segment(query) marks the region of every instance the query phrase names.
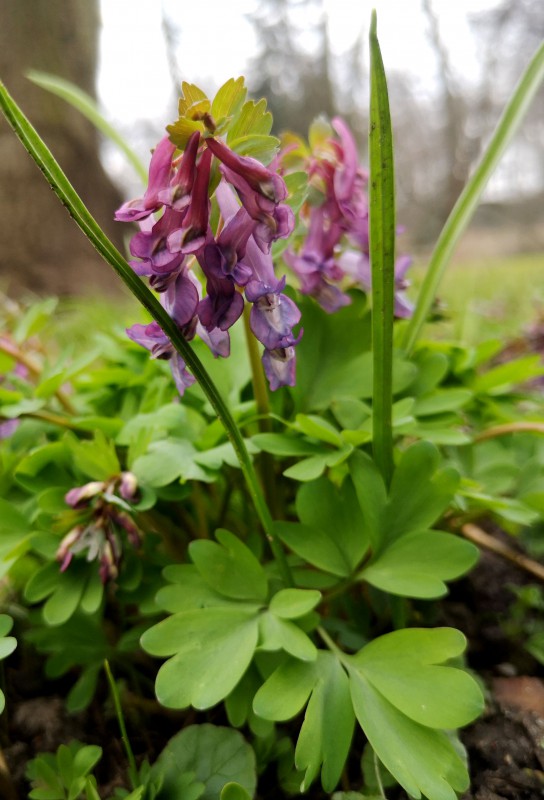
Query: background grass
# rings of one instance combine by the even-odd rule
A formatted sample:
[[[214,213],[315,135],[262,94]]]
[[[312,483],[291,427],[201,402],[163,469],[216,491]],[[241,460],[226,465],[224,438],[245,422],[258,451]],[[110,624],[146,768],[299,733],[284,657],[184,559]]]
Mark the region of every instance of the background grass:
[[[544,253],[478,259],[467,261],[453,262],[449,267],[439,292],[439,310],[443,319],[437,324],[426,326],[423,335],[444,338],[454,338],[470,344],[493,338],[508,340],[518,336],[538,322],[539,318],[544,322]],[[411,273],[412,287],[410,294],[414,297],[424,275],[425,266],[416,266]]]

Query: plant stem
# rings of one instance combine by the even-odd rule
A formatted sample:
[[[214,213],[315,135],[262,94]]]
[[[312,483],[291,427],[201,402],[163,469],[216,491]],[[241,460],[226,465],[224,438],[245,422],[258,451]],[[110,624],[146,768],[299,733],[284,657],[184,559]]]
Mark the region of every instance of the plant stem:
[[[473,523],[465,523],[460,529],[461,534],[466,538],[481,548],[486,549],[496,554],[509,561],[540,580],[544,582],[544,565],[537,562],[521,553],[514,550],[506,544],[495,538]]]
[[[251,330],[250,323],[250,312],[247,304],[244,309],[243,318],[245,335],[252,376],[252,382],[258,417],[258,424],[260,433],[267,433],[272,431],[272,425],[270,417],[270,407],[267,387],[259,351],[256,339]],[[269,453],[263,452],[259,455],[259,462],[263,488],[269,507],[276,518],[280,518],[279,506],[274,468],[274,463]]]
[[[133,790],[137,788],[139,784],[138,772],[133,752],[128,737],[123,713],[118,690],[110,668],[108,660],[104,660],[104,667],[110,688],[121,734],[122,741],[127,755],[130,782]]]
[[[128,263],[101,229],[86,207],[47,147],[0,81],[0,107],[20,140],[44,175],[48,183],[80,228],[107,263],[111,266],[136,298],[158,323],[197,380],[222,424],[237,456],[251,498],[269,543],[281,576],[286,585],[293,585],[292,577],[283,549],[274,536],[272,519],[251,460],[241,434],[226,404],[205,368],[175,323],[152,292],[133,271]]]
[[[370,31],[371,85],[369,141],[370,165],[369,204],[370,257],[372,272],[372,330],[373,364],[373,448],[374,459],[388,487],[393,467],[392,406],[393,399],[392,384],[394,298],[395,224],[394,173],[391,124],[386,79],[377,34],[376,12],[373,12]]]
[[[420,289],[414,312],[404,331],[403,348],[407,353],[411,352],[427,319],[446,267],[457,243],[470,221],[488,181],[508,145],[519,127],[544,76],[544,43],[539,48],[530,62],[504,111],[492,138],[475,171],[459,197],[444,226],[435,247],[422,285]]]
[[[474,437],[474,442],[481,442],[489,439],[520,432],[528,432],[544,434],[544,422],[519,421],[495,426],[481,432]]]
[[[252,382],[257,411],[261,418],[259,422],[260,429],[269,428],[269,422],[268,417],[270,413],[270,407],[268,394],[261,359],[256,340],[250,328],[249,310],[247,304],[244,309],[243,318],[246,343],[250,364],[252,376]]]

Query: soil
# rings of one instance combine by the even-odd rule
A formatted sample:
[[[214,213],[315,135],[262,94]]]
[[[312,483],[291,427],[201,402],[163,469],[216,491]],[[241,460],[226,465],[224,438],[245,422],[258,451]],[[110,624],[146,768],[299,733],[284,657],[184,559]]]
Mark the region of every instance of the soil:
[[[521,636],[515,641],[505,633],[504,624],[515,597],[510,587],[535,582],[521,570],[493,554],[483,553],[479,564],[469,576],[453,585],[449,596],[442,606],[442,617],[437,623],[455,626],[464,632],[469,642],[467,653],[468,665],[482,681],[486,694],[486,710],[480,719],[462,731],[461,737],[468,753],[472,787],[460,800],[541,800],[544,796],[544,668],[523,649]],[[23,776],[27,761],[40,752],[55,751],[59,744],[74,739],[103,746],[104,754],[96,773],[102,797],[109,797],[116,787],[124,785],[126,760],[112,707],[105,686],[87,713],[69,716],[61,699],[67,690],[61,681],[47,682],[48,696],[39,696],[43,680],[40,664],[21,663],[6,669],[9,707],[0,718],[0,735],[5,763],[0,755],[0,800],[19,800],[28,796],[28,784]],[[199,721],[197,715],[188,723],[186,713],[164,711],[153,701],[124,696],[128,701],[127,724],[134,752],[152,761],[167,740],[184,725]],[[404,792],[387,790],[388,800],[405,800]],[[326,797],[317,787],[307,795],[310,800]]]

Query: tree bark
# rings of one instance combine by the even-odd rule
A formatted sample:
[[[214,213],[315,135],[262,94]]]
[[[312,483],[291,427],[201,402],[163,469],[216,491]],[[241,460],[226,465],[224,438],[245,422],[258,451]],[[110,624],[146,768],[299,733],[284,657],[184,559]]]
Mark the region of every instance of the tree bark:
[[[0,0],[0,73],[7,87],[52,151],[80,195],[104,229],[119,245],[122,233],[112,220],[114,211],[121,201],[120,193],[110,181],[99,162],[99,139],[95,129],[84,117],[65,102],[31,83],[24,75],[30,69],[42,70],[67,79],[94,97],[100,20],[97,0]],[[108,290],[117,284],[117,279],[87,241],[49,189],[42,176],[7,124],[3,119],[0,126],[0,288],[11,295],[31,290],[39,294],[79,293],[107,284]]]

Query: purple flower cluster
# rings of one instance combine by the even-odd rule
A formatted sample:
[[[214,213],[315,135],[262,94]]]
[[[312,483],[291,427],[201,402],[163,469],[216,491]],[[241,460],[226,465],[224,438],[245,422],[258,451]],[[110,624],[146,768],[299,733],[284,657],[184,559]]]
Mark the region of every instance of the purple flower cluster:
[[[215,356],[228,356],[230,350],[229,329],[243,313],[244,298],[252,304],[250,319],[251,330],[264,347],[263,364],[271,389],[295,383],[295,346],[300,338],[292,330],[301,318],[298,308],[283,292],[285,280],[276,280],[270,250],[273,241],[290,236],[295,224],[293,211],[284,203],[288,190],[282,178],[255,159],[238,155],[218,138],[201,136],[198,130],[190,137],[182,154],[176,157],[176,146],[166,137],[158,144],[151,158],[148,187],[143,197],[126,202],[115,214],[117,221],[138,221],[141,230],[131,240],[132,267],[138,275],[148,277],[151,286],[161,294],[163,305],[188,342],[197,334],[205,341]],[[153,322],[148,325],[134,325],[127,332],[131,339],[148,349],[154,357],[170,360],[174,379],[181,395],[195,380],[158,324]],[[221,178],[216,194],[221,221],[213,233],[211,226],[210,179],[214,158],[218,161]],[[206,295],[202,296],[201,284],[191,268],[197,262],[205,279]]]
[[[349,295],[343,290],[346,285],[356,285],[368,292],[371,288],[371,271],[369,257],[368,198],[367,192],[368,174],[359,165],[356,144],[346,123],[338,117],[331,122],[339,138],[329,137],[317,153],[312,153],[303,166],[308,171],[310,186],[316,189],[320,204],[306,203],[300,214],[307,227],[307,233],[299,249],[288,248],[283,258],[299,278],[301,292],[315,297],[324,309],[331,313],[350,303]],[[395,313],[398,317],[409,317],[413,308],[402,292],[407,286],[405,274],[412,261],[409,257],[401,257],[395,265],[396,286]],[[283,154],[289,158],[290,147]]]
[[[122,542],[120,534],[124,531],[129,544],[136,548],[141,545],[142,534],[129,513],[125,510],[127,503],[136,500],[138,488],[135,476],[129,472],[125,472],[108,481],[93,481],[82,486],[71,489],[65,496],[66,503],[78,512],[78,522],[63,538],[56,554],[62,573],[67,569],[75,555],[85,552],[87,561],[98,560],[100,577],[103,583],[117,578],[122,557]]]

